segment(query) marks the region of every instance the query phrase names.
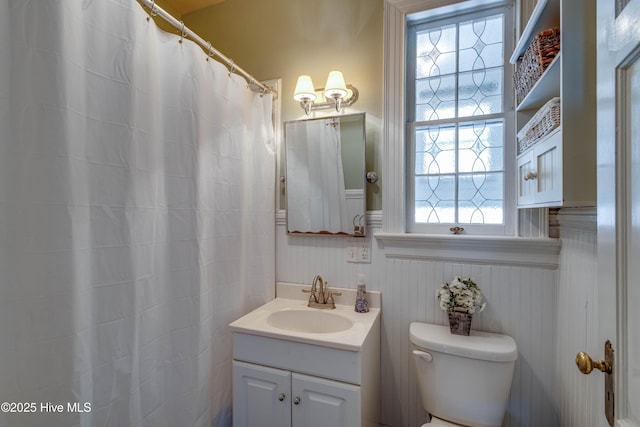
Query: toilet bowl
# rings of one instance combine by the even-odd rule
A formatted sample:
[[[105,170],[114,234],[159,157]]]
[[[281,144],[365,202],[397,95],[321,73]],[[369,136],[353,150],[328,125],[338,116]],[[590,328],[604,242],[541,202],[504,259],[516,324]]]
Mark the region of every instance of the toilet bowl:
[[[452,335],[447,326],[413,322],[410,326],[410,336],[415,371],[423,407],[432,417],[431,421],[422,427],[500,427],[507,407],[514,367],[517,356],[517,347],[515,341],[510,336],[478,331],[472,331],[470,336]]]

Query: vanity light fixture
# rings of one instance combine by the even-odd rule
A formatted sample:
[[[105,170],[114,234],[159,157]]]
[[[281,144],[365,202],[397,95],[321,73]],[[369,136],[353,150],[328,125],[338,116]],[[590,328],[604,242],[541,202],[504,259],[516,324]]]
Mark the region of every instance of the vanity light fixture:
[[[307,75],[299,75],[294,94],[294,99],[299,102],[307,116],[313,110],[320,109],[335,108],[338,113],[342,107],[347,107],[352,105],[359,99],[359,92],[353,85],[345,84],[343,74],[339,71],[330,71],[325,87],[317,91],[314,87],[311,77]],[[322,102],[315,102],[319,98],[325,100]]]
[[[309,115],[310,108],[312,104],[317,98],[311,77],[307,75],[300,75],[298,79],[296,86],[294,95],[294,99],[300,103],[301,107],[305,110],[305,114]]]

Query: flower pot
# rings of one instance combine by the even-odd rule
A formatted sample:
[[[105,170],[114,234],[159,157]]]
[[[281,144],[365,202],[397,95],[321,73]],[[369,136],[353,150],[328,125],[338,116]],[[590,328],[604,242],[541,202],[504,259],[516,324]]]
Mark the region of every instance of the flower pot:
[[[461,311],[448,311],[450,331],[452,334],[461,335],[470,335],[471,324],[473,315],[469,313]]]

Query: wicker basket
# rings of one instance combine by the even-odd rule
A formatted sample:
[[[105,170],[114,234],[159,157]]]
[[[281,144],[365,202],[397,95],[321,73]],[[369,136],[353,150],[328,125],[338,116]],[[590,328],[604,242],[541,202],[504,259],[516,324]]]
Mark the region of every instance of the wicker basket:
[[[550,133],[560,125],[560,97],[555,97],[550,100],[541,108],[536,113],[529,121],[518,133],[518,154],[522,153],[537,142]]]
[[[546,30],[538,34],[532,41],[521,58],[516,63],[514,75],[514,83],[516,95],[516,103],[520,104],[532,88],[560,51],[560,28],[555,28]]]

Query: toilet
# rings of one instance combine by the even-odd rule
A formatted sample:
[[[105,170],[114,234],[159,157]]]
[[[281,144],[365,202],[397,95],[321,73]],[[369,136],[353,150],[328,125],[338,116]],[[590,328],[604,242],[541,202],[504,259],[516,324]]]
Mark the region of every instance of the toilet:
[[[423,408],[431,414],[431,421],[421,427],[500,427],[506,411],[517,353],[517,345],[511,336],[477,331],[472,331],[470,336],[451,335],[448,326],[412,322],[410,326],[410,340],[412,344],[412,355]]]

